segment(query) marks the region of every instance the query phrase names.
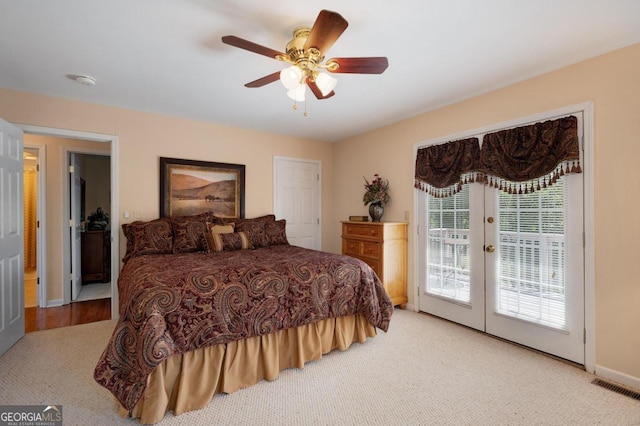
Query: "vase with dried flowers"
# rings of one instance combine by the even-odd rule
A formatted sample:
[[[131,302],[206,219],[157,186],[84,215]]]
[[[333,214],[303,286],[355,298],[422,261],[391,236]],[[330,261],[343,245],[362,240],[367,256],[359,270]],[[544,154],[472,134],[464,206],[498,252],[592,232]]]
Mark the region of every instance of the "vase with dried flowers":
[[[389,184],[388,180],[381,177],[377,174],[375,174],[374,179],[370,182],[364,177],[366,190],[363,199],[364,205],[369,204],[369,213],[373,222],[379,222],[384,212],[384,204],[390,201],[389,188]]]

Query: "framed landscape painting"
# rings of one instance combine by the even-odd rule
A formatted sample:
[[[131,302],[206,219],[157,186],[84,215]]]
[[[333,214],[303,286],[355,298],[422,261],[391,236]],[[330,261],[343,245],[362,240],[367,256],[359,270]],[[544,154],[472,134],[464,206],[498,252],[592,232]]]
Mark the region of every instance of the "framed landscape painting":
[[[193,215],[206,212],[213,212],[217,217],[232,218],[244,218],[244,210],[245,165],[179,159],[160,157],[160,208],[161,216],[172,216]]]

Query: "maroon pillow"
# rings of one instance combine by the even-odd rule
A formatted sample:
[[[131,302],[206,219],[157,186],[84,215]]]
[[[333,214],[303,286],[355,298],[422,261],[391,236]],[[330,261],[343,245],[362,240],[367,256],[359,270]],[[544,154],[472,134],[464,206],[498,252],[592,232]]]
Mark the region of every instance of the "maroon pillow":
[[[238,250],[253,249],[254,247],[249,240],[247,235],[243,232],[235,232],[233,233],[211,233],[209,238],[206,239],[208,247],[208,252],[216,252]]]
[[[147,222],[139,221],[122,225],[123,232],[127,240],[127,250],[123,261],[125,262],[132,257],[150,254],[169,254],[173,253],[173,235],[171,221],[167,218],[162,218]]]
[[[286,222],[285,218],[280,220],[271,222],[265,222],[265,232],[269,245],[288,245],[289,243],[287,239],[286,232]]]
[[[246,233],[250,241],[256,248],[261,247],[268,247],[269,243],[265,231],[265,225],[266,223],[275,221],[275,215],[271,214],[255,217],[257,218],[239,219],[234,219],[236,233],[241,231]]]
[[[240,224],[236,223],[235,228],[235,232],[244,232],[247,236],[250,242],[255,248],[264,247],[268,247],[269,243],[265,231],[265,226],[264,222],[256,220],[244,220]]]
[[[174,235],[173,248],[173,253],[185,253],[202,251],[206,250],[204,239],[205,232],[207,232],[206,224],[213,218],[211,213],[206,212],[198,215],[182,216],[174,216],[170,217]]]
[[[267,214],[269,215],[265,215],[258,217],[254,218],[232,219],[230,220],[234,222],[235,222],[236,226],[243,223],[248,222],[263,222],[263,223],[275,221],[275,215],[273,214]]]

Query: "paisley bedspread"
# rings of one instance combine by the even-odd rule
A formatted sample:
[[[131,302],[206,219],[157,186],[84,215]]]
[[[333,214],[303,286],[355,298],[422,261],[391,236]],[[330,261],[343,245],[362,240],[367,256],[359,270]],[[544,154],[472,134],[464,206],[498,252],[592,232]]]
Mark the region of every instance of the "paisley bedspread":
[[[362,313],[372,325],[387,331],[393,310],[392,304],[377,276],[364,262],[354,258],[286,245],[257,249],[208,253],[204,252],[163,255],[145,255],[130,259],[124,266],[118,279],[120,316],[112,336],[94,371],[95,380],[113,393],[125,409],[131,410],[143,394],[149,373],[167,357],[204,347],[271,333],[283,329],[309,324],[328,318]]]

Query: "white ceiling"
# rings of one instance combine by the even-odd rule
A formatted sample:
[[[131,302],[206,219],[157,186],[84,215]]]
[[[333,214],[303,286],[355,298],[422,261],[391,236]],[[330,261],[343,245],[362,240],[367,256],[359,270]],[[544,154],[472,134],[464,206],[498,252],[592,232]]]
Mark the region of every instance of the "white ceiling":
[[[336,141],[613,50],[640,42],[640,0],[355,0],[349,1],[213,0],[0,0],[0,87],[189,118],[326,141]],[[296,112],[279,81],[253,90],[242,85],[285,67],[284,63],[221,43],[221,35],[234,35],[282,52],[296,26],[312,24],[321,9],[339,12],[350,24],[325,57],[388,56],[390,68],[382,75],[335,74],[339,80],[334,97],[320,101],[308,95],[306,105],[309,116],[303,117],[304,104]],[[66,77],[71,74],[88,74],[98,81],[95,87],[83,86]]]

